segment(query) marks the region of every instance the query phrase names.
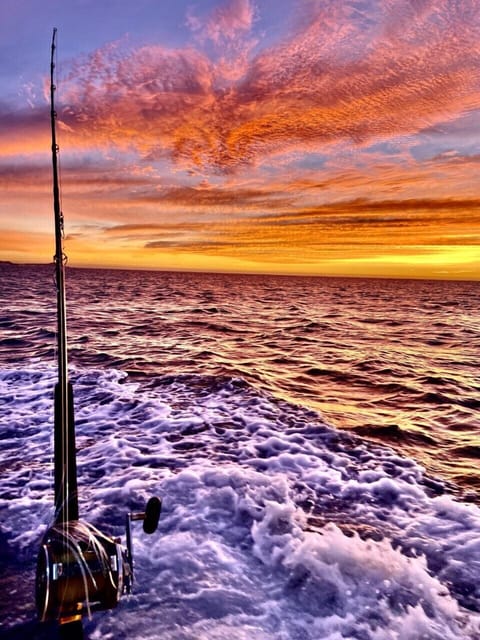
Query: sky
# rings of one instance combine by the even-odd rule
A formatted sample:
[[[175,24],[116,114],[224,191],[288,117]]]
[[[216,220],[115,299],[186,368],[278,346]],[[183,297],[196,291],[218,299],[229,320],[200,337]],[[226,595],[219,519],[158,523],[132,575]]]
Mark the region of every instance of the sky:
[[[50,48],[53,27],[58,27],[55,74],[58,143],[60,147],[62,207],[65,218],[65,251],[72,266],[86,266],[343,276],[404,277],[480,280],[480,0],[2,0],[0,7],[0,260],[33,263],[51,262],[54,251],[49,96]]]

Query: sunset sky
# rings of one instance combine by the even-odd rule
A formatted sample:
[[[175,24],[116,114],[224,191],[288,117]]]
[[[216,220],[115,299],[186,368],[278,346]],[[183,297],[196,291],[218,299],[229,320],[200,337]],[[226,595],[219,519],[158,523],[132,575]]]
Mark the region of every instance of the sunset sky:
[[[329,275],[388,276],[480,279],[480,0],[1,0],[0,9],[0,260],[50,262],[54,251],[48,89],[52,27],[58,27],[57,102],[63,208],[66,228],[66,252],[72,265]]]

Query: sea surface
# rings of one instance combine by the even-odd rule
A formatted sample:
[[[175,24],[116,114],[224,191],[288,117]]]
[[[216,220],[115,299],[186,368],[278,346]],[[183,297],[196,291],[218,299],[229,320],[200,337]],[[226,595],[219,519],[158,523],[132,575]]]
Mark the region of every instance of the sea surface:
[[[88,638],[288,640],[480,640],[480,283],[263,276],[67,269],[67,290],[70,377],[74,387],[81,517],[114,536],[121,536],[126,512],[141,509],[149,495],[162,496],[163,510],[158,532],[151,537],[134,530],[136,570],[134,595],[123,598],[115,612],[96,613],[85,625]],[[54,631],[35,622],[33,587],[36,558],[41,538],[53,517],[52,467],[53,391],[56,375],[54,267],[0,265],[0,638],[51,638]]]

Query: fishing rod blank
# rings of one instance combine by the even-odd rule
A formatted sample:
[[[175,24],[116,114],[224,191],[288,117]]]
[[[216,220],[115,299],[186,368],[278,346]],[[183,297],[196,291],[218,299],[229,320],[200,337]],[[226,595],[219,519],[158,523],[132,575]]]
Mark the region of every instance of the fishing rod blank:
[[[53,29],[51,49],[50,84],[54,218],[55,222],[55,269],[57,293],[57,324],[58,378],[54,395],[54,521],[42,540],[38,556],[36,579],[36,602],[39,619],[43,622],[56,621],[60,622],[60,636],[73,639],[82,638],[82,617],[95,611],[115,608],[123,593],[130,593],[133,582],[133,558],[131,536],[131,520],[143,520],[145,533],[152,533],[157,529],[161,508],[161,499],[154,497],[148,501],[145,512],[127,514],[126,547],[122,546],[119,539],[104,534],[91,524],[80,519],[78,501],[73,388],[68,379],[65,277],[66,258],[63,248],[63,215],[60,204],[60,188],[58,170],[58,148],[56,136],[55,86],[54,82],[56,39],[57,30]]]

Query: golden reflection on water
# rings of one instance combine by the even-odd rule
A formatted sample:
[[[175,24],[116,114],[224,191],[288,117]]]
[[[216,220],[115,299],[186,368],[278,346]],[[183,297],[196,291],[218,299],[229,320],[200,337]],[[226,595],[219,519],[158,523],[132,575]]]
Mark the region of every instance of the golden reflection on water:
[[[161,272],[73,270],[68,272],[69,326],[72,364],[84,367],[116,368],[140,376],[177,376],[185,373],[215,378],[241,378],[255,389],[320,412],[329,424],[390,446],[414,458],[432,474],[437,474],[466,488],[480,488],[479,449],[480,383],[478,373],[480,354],[480,283],[460,282],[302,278]],[[39,268],[21,268],[23,299],[18,298],[18,273],[4,284],[4,300],[14,314],[10,301],[18,300],[17,330],[31,333],[32,316],[22,314],[20,308],[38,309],[37,326],[53,327],[54,318],[45,306],[47,318],[40,316],[46,290],[51,290],[52,270],[47,267],[42,280]],[[42,335],[15,349],[15,358],[43,357],[49,336]]]

